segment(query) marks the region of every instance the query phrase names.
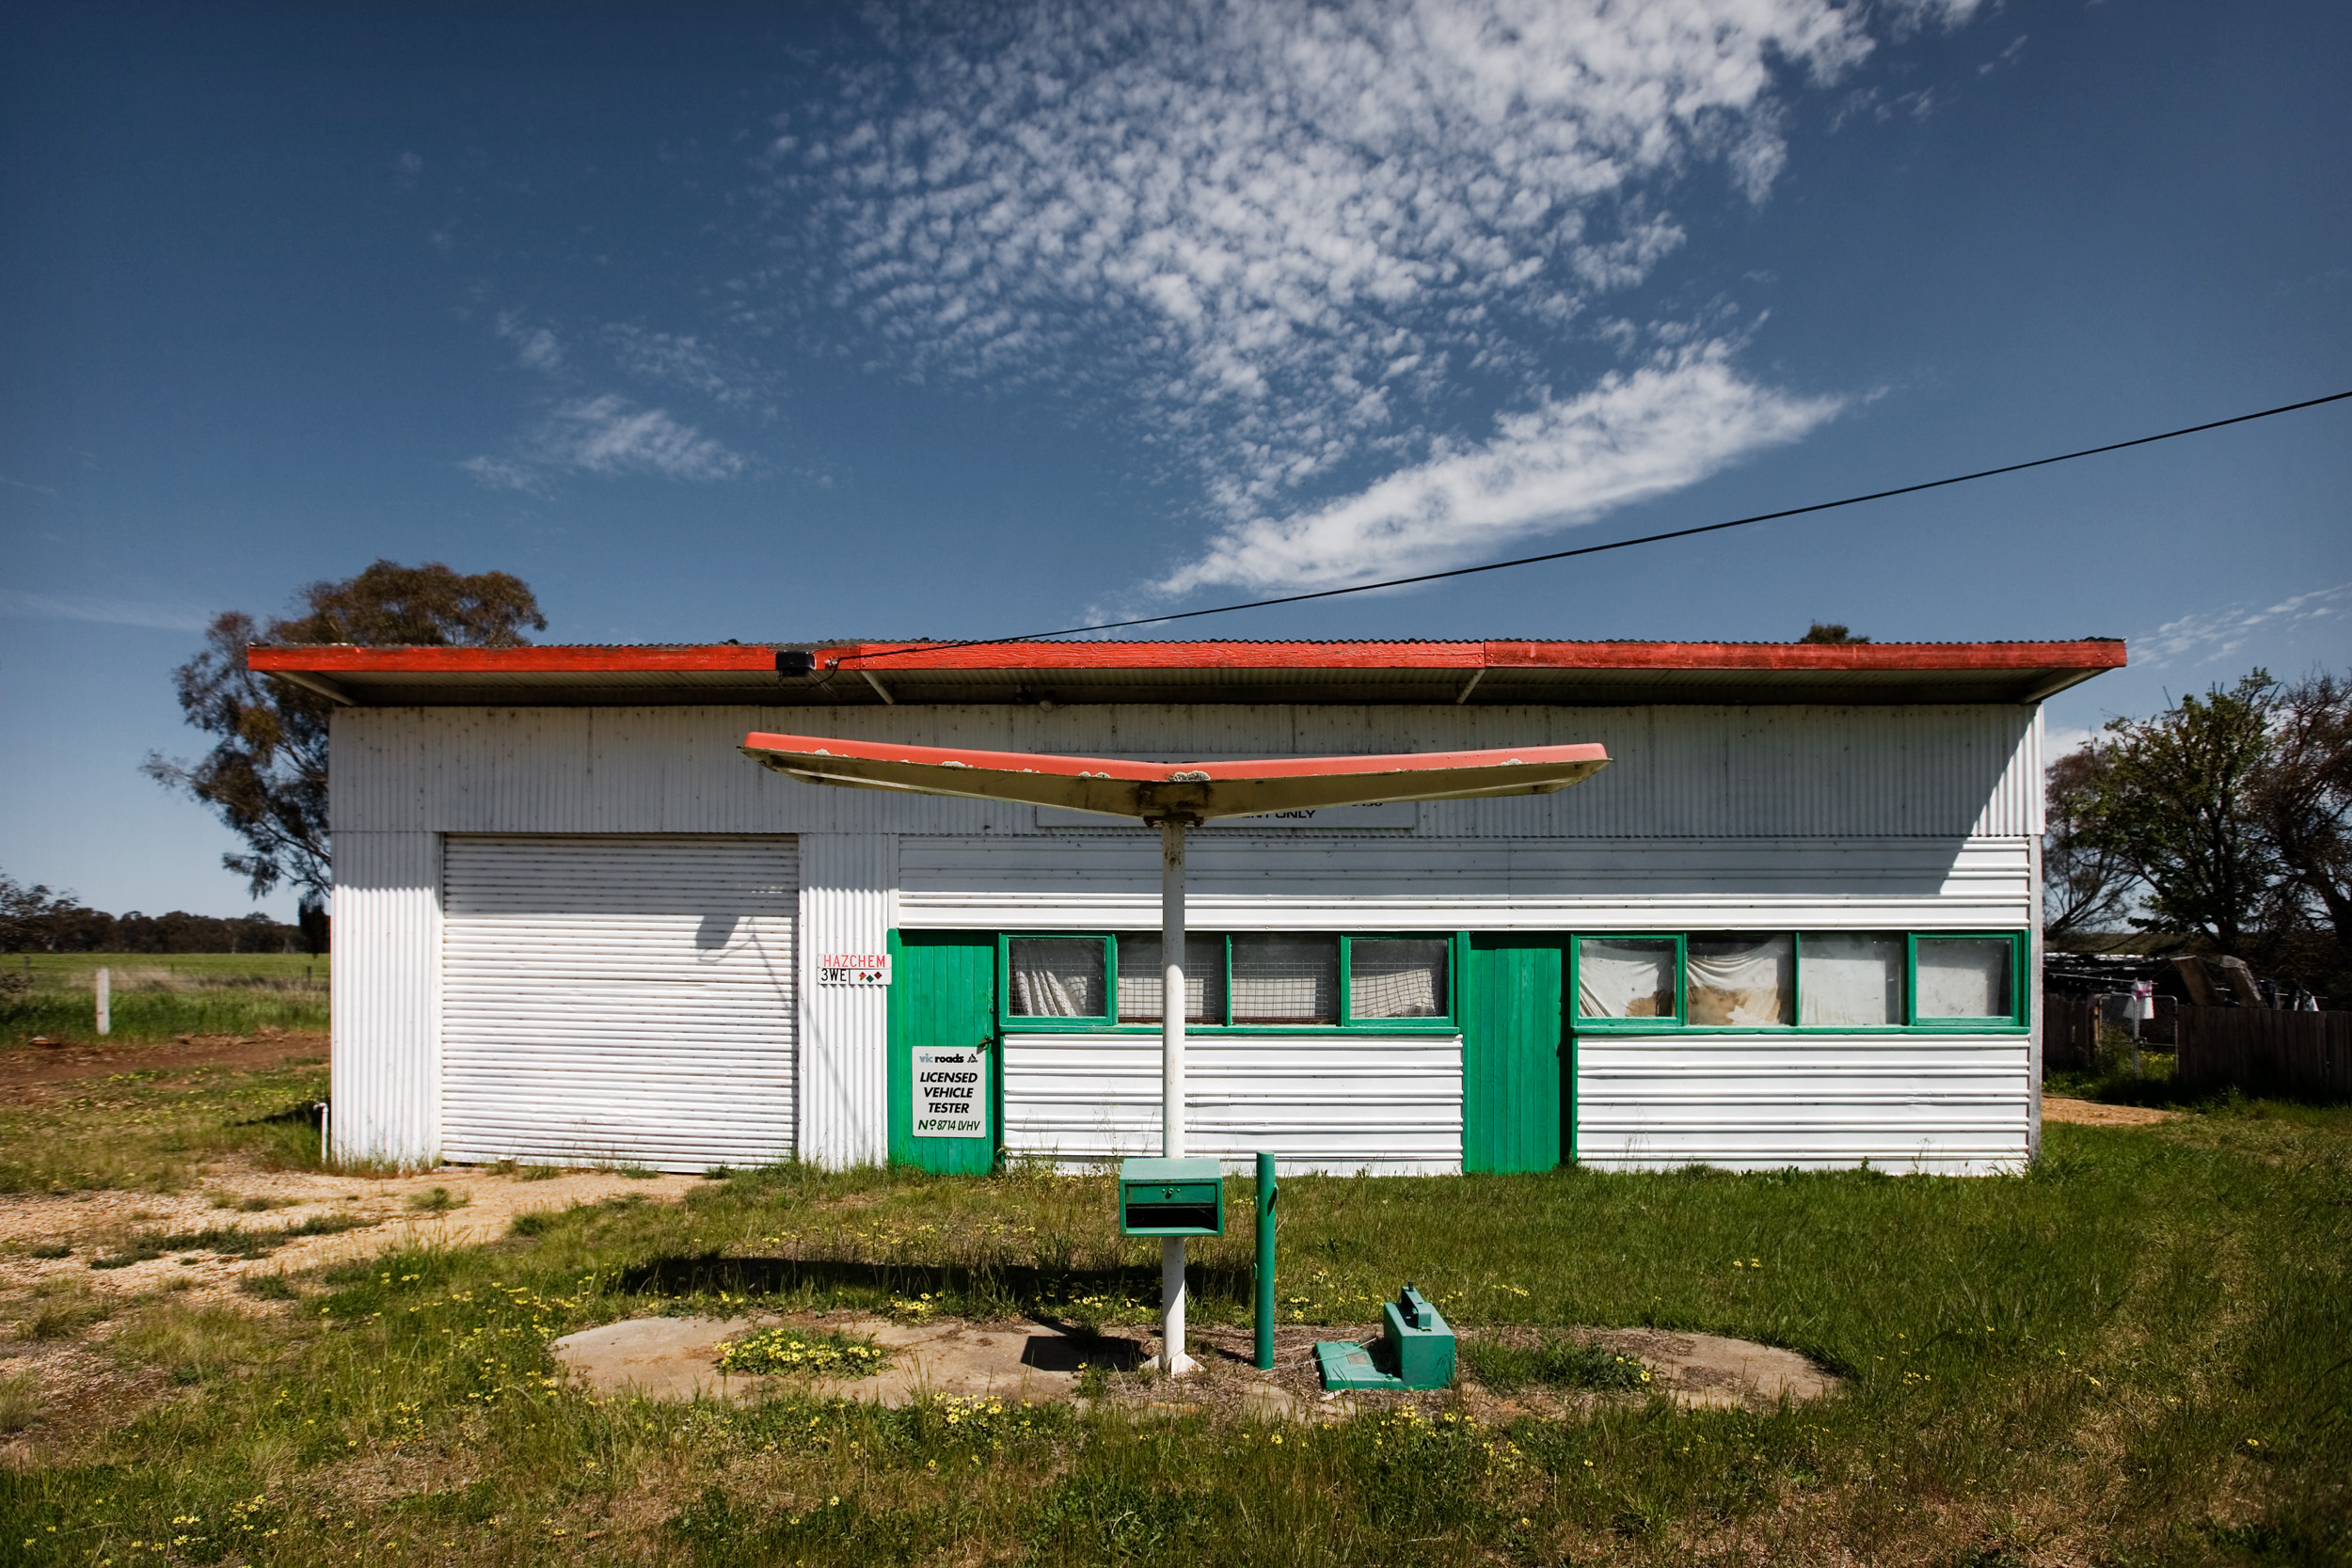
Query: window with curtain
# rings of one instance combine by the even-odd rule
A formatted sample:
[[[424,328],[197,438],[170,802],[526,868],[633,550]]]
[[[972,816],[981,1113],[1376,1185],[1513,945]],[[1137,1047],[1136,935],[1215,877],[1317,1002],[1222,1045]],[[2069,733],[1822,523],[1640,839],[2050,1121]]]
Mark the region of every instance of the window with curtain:
[[[1441,1017],[1447,1012],[1447,960],[1450,942],[1443,939],[1391,939],[1355,938],[1349,943],[1349,1017],[1359,1020]]]
[[[1905,938],[1896,934],[1804,933],[1801,940],[1799,972],[1803,1023],[1806,1025],[1857,1027],[1900,1025],[1906,1022],[1904,990]]]
[[[1676,1013],[1676,978],[1677,942],[1671,938],[1581,939],[1577,942],[1577,1012],[1580,1017],[1596,1019],[1674,1018]]]
[[[1121,1022],[1161,1022],[1165,984],[1162,936],[1137,933],[1118,939],[1117,989],[1119,1018]],[[1188,1023],[1218,1024],[1224,1022],[1225,962],[1223,937],[1188,935],[1185,942],[1185,1017]]]
[[[1689,1023],[1722,1025],[1786,1025],[1794,1022],[1795,953],[1793,938],[1788,934],[1721,933],[1690,935],[1686,943],[1686,1006]]]
[[[1920,1019],[1996,1019],[2006,1022],[2014,1015],[2011,989],[2012,943],[2007,938],[1918,938],[1916,942],[1916,1016]]]
[[[1237,1024],[1308,1024],[1338,1022],[1339,943],[1337,936],[1304,936],[1282,934],[1237,934],[1232,938],[1232,1022]]]
[[[1009,1007],[1015,1017],[1059,1018],[1101,1018],[1105,1010],[1104,942],[1099,938],[1014,938],[1008,942]]]

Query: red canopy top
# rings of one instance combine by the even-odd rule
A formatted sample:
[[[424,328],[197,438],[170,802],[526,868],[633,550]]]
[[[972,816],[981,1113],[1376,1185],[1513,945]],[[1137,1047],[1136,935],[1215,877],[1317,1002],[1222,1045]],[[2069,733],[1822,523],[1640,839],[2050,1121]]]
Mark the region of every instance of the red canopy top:
[[[756,733],[743,742],[742,752],[771,769],[812,783],[1025,802],[1136,819],[1198,821],[1348,804],[1552,793],[1585,779],[1608,763],[1606,749],[1598,744],[1553,745],[1461,752],[1168,764]]]

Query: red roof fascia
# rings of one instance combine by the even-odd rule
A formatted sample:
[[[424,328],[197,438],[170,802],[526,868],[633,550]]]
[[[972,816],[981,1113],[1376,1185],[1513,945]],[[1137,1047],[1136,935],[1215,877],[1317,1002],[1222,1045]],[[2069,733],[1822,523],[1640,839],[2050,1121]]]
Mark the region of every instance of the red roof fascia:
[[[845,644],[817,649],[817,665],[873,670],[1107,669],[1391,669],[1791,670],[1892,672],[2122,668],[2126,649],[2120,640],[2049,642],[1814,644],[1620,641],[1246,642],[1019,642],[930,648],[902,643]]]
[[[1493,668],[1626,670],[1891,672],[2028,670],[2051,668],[2112,669],[2126,665],[2125,645],[2120,639],[2054,642],[1907,643],[1788,643],[1575,642],[1497,641],[1485,644],[1486,664]]]
[[[1913,672],[2122,668],[2127,651],[2120,640],[2030,642],[1826,644],[1610,641],[1361,641],[1021,642],[934,647],[898,643],[839,644],[815,650],[816,666],[876,671],[1099,670],[1477,670],[1482,668],[1539,670]],[[673,647],[580,646],[470,647],[255,646],[247,650],[248,668],[260,673],[447,674],[773,673],[778,654],[770,644]]]
[[[280,672],[332,673],[775,673],[777,653],[768,645],[723,644],[660,648],[627,647],[529,646],[511,648],[447,647],[369,647],[347,645],[254,646],[247,650],[248,668],[259,673]]]

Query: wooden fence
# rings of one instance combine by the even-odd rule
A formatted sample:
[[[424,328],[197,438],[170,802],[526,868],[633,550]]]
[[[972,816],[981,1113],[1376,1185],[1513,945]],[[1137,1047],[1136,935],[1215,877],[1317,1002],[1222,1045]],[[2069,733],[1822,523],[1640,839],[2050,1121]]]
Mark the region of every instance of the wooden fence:
[[[2315,1098],[2352,1098],[2352,1012],[2307,1012],[2251,1007],[2237,1008],[2184,1006],[2177,1009],[2176,1081],[2187,1087],[2236,1086]]]
[[[2044,997],[2042,1013],[2044,1070],[2096,1071],[2099,1064],[2099,1037],[2100,1010],[2097,999],[2050,995]]]

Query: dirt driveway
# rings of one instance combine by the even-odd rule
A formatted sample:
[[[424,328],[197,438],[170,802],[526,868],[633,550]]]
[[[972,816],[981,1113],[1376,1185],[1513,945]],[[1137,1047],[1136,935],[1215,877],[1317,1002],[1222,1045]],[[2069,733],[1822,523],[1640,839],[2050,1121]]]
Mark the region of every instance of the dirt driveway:
[[[694,1175],[633,1178],[607,1172],[580,1172],[535,1180],[453,1166],[420,1176],[383,1178],[263,1170],[226,1160],[204,1170],[200,1188],[170,1196],[108,1191],[0,1196],[0,1293],[12,1294],[61,1280],[73,1280],[103,1295],[136,1295],[185,1279],[198,1298],[229,1294],[242,1275],[290,1272],[404,1247],[470,1245],[504,1235],[516,1215],[628,1195],[673,1202],[703,1180]],[[284,1231],[312,1221],[350,1227],[332,1233],[291,1238],[263,1257],[224,1258],[204,1245],[186,1246],[119,1267],[92,1268],[94,1259],[120,1257],[135,1237],[187,1237],[232,1227],[255,1233]],[[442,1211],[417,1207],[437,1200],[461,1205]],[[62,1247],[65,1256],[40,1259],[32,1254]]]

